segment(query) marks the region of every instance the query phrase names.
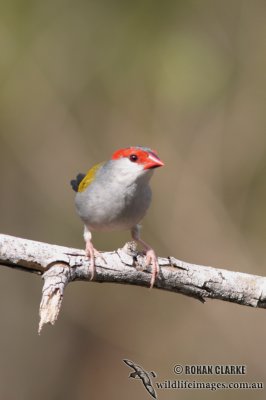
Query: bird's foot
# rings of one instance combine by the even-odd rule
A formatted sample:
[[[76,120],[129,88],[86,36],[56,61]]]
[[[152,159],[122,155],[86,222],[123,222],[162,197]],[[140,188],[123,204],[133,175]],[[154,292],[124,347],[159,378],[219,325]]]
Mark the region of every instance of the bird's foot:
[[[158,275],[160,271],[160,269],[157,257],[153,249],[151,248],[149,248],[146,252],[146,266],[151,265],[152,270],[152,274],[150,284],[150,288],[153,288],[156,278]]]
[[[104,258],[99,251],[95,249],[91,241],[87,241],[86,244],[85,253],[86,257],[90,259],[90,263],[89,270],[91,277],[90,275],[90,280],[93,280],[96,270],[95,263],[95,259],[96,257],[100,257],[106,263],[105,259]]]

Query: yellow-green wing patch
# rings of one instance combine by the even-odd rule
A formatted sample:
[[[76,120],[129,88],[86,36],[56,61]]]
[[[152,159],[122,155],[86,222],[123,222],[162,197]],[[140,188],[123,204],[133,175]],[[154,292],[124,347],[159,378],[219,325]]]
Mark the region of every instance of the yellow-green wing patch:
[[[99,163],[94,166],[89,170],[84,178],[83,178],[78,187],[78,192],[82,192],[83,191],[92,183],[95,177],[96,173],[98,170],[103,164],[104,163]]]

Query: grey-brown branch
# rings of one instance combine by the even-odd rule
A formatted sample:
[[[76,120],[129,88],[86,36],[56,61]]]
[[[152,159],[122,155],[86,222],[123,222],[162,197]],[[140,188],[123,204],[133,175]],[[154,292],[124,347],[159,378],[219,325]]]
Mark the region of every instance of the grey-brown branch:
[[[63,298],[64,289],[68,283],[79,280],[90,281],[89,266],[89,261],[85,256],[84,250],[64,247],[0,234],[0,265],[35,273],[43,277],[44,283],[40,308],[40,316],[39,333],[45,323],[54,324],[58,316]],[[154,285],[157,288],[179,293],[195,298],[203,302],[208,298],[232,302],[248,306],[266,308],[266,277],[257,276],[249,274],[188,263],[172,257],[163,258],[159,257],[160,273]],[[149,287],[151,269],[145,265],[145,256],[137,252],[134,242],[129,242],[121,249],[114,251],[101,253],[102,257],[96,257],[96,275],[93,282],[108,282],[135,285]]]

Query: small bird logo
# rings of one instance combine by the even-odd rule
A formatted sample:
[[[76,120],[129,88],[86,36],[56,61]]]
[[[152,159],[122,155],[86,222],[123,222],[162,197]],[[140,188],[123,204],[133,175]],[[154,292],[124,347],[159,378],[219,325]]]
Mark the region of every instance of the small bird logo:
[[[155,390],[152,384],[150,376],[151,377],[156,377],[156,375],[153,371],[149,373],[147,372],[140,366],[127,359],[123,359],[123,360],[128,366],[134,370],[134,372],[130,373],[129,377],[132,378],[137,379],[141,379],[142,382],[144,386],[151,396],[155,399],[157,399],[157,395]]]

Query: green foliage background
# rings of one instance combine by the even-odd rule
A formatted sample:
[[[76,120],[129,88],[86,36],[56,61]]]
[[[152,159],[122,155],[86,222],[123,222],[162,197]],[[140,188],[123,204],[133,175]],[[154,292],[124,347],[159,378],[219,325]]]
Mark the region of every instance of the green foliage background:
[[[156,172],[152,182],[154,197],[152,207],[144,222],[143,237],[155,247],[160,256],[172,255],[188,261],[261,275],[266,275],[266,242],[266,3],[262,0],[246,1],[191,0],[183,1],[67,1],[2,1],[0,8],[0,171],[1,175],[0,220],[3,233],[75,247],[83,247],[82,225],[75,212],[69,181],[79,171],[85,171],[95,163],[109,158],[113,151],[124,146],[139,144],[157,149],[166,166]],[[138,381],[128,380],[129,371],[121,359],[128,358],[157,373],[158,380],[179,379],[227,381],[265,381],[265,312],[211,300],[204,306],[194,300],[174,294],[126,286],[74,283],[67,289],[60,318],[55,327],[45,329],[41,337],[37,336],[38,308],[42,281],[35,276],[1,268],[0,399],[45,399],[58,400],[99,398],[118,399],[149,398]],[[247,364],[248,374],[244,377],[176,377],[171,368],[176,364]],[[130,235],[123,233],[94,235],[95,246],[103,250],[121,247]],[[159,399],[213,399],[213,392],[185,391],[158,391]],[[216,399],[264,399],[264,392],[232,391],[216,391]]]

